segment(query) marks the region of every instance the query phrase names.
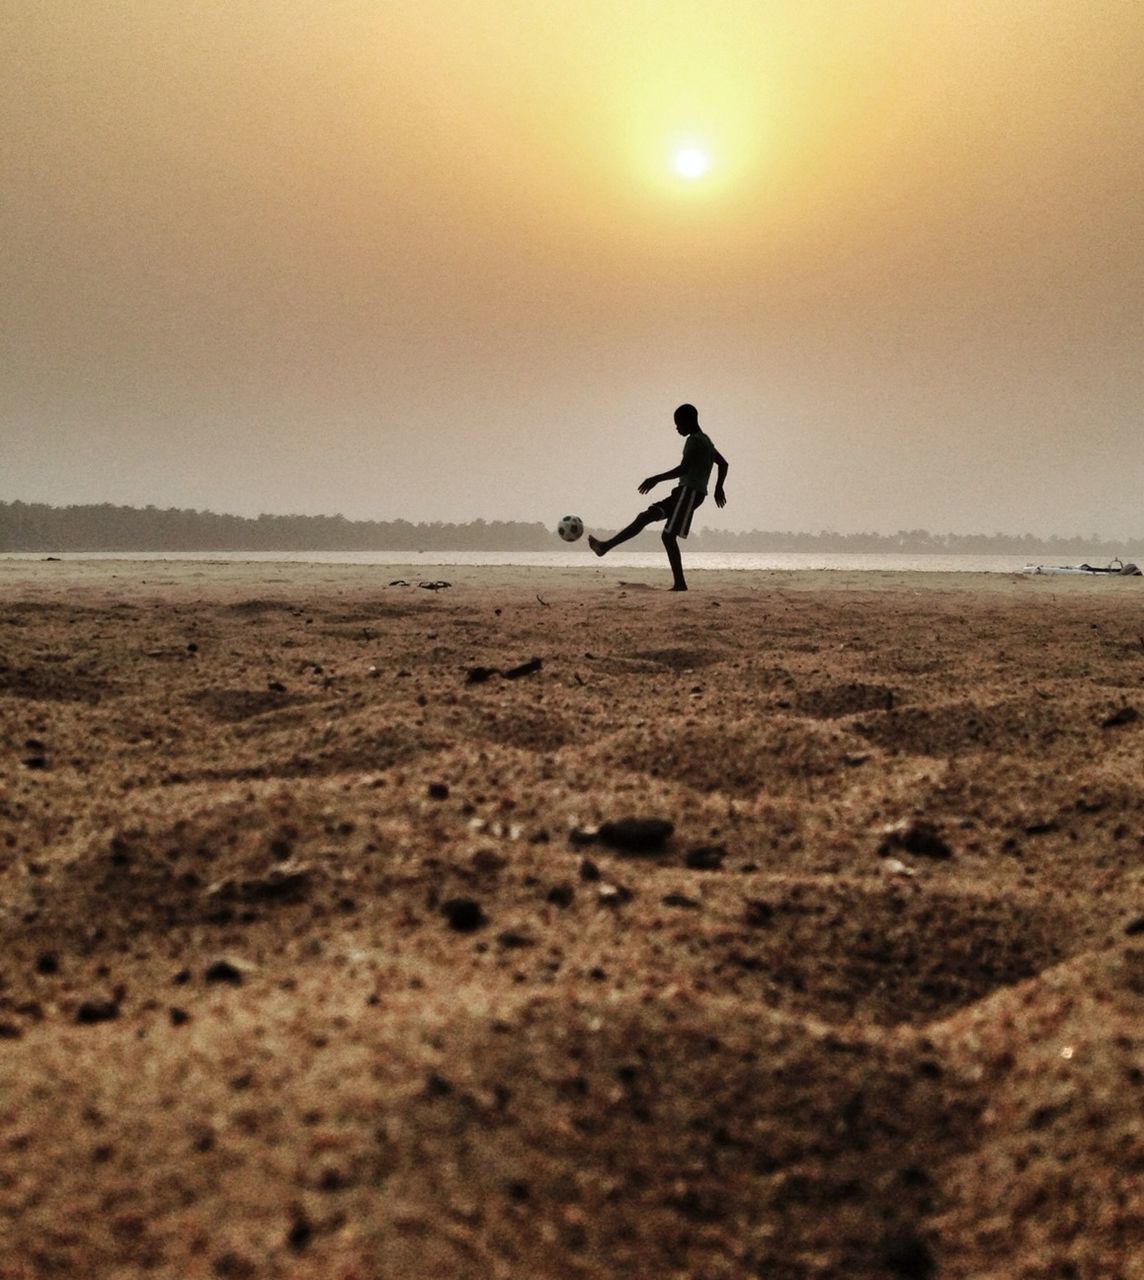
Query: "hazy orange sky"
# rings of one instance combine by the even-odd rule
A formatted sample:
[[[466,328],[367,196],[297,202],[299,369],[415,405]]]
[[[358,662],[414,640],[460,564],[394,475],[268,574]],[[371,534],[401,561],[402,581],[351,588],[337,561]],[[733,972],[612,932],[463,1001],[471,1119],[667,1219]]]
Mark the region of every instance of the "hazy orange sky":
[[[0,326],[0,500],[121,503],[425,520],[585,518],[591,527],[624,524],[641,505],[637,482],[679,460],[670,411],[687,399],[731,464],[726,511],[705,507],[697,523],[729,528],[1052,532],[1144,537],[1144,89],[1144,6],[1137,0],[415,0],[4,0],[0,6]],[[685,145],[707,156],[705,176],[681,178],[672,158]]]

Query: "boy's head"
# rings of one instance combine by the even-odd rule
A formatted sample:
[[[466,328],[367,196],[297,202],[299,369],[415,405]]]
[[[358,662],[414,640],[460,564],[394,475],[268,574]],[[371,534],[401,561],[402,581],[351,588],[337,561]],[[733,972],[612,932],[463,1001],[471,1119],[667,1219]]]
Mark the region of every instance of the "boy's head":
[[[682,435],[689,435],[699,429],[698,412],[694,405],[684,403],[674,411],[674,420],[677,431]]]

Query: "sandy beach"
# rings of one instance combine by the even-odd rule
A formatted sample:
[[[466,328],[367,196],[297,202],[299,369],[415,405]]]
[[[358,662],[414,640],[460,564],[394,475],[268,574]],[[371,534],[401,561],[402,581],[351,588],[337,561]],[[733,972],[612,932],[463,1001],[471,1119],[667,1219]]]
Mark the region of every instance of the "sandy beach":
[[[687,596],[666,593],[667,570],[546,570],[104,561],[0,561],[0,1278],[375,1280],[608,1277],[642,1280],[1139,1280],[1144,1268],[1144,580],[844,572],[693,574]]]

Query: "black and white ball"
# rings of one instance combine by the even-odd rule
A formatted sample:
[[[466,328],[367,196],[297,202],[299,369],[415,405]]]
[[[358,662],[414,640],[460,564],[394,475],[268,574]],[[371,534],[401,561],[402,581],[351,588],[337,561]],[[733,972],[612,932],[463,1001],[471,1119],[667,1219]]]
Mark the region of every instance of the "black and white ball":
[[[584,533],[584,524],[580,517],[573,515],[565,515],[560,520],[557,527],[557,532],[561,539],[567,542],[576,542]]]

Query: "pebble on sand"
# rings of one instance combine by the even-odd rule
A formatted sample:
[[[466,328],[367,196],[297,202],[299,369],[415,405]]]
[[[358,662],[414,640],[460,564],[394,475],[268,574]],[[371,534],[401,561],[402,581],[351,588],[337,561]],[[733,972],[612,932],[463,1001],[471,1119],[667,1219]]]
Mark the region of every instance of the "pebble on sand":
[[[727,849],[721,845],[699,846],[688,851],[684,861],[687,868],[695,870],[716,870],[720,869],[727,855]]]
[[[116,1019],[119,1015],[119,1006],[117,1002],[111,999],[98,999],[84,1000],[77,1008],[74,1017],[76,1023],[82,1025],[88,1025]]]
[[[445,917],[449,927],[458,932],[473,932],[487,923],[487,918],[479,902],[474,899],[463,897],[456,897],[448,900],[441,904],[441,912]]]
[[[674,831],[674,825],[671,821],[660,818],[629,818],[605,822],[599,827],[598,838],[601,843],[621,853],[638,854],[660,852]]]
[[[878,849],[879,856],[885,857],[898,849],[917,855],[941,860],[950,859],[954,853],[934,823],[920,819],[900,821],[885,828],[883,832],[884,838]]]
[[[204,971],[204,979],[209,983],[228,983],[234,985],[240,985],[243,981],[243,973],[239,967],[227,959],[218,959],[211,963]]]

